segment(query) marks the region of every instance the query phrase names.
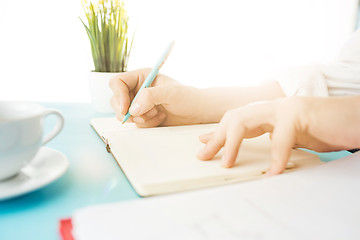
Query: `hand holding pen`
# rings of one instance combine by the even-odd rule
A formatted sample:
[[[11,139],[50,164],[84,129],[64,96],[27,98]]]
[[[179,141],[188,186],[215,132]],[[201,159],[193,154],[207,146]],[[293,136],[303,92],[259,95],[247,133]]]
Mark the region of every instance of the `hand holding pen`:
[[[141,87],[135,96],[130,106],[132,107],[129,108],[136,114],[138,111],[139,106],[138,104],[131,106],[136,99],[144,88],[149,88],[155,79],[161,67],[162,67],[170,53],[174,45],[174,42],[171,42],[162,55],[159,60],[153,68],[143,83]],[[125,116],[122,123],[124,124],[129,118],[131,115],[129,111],[128,111]]]
[[[126,122],[134,122],[139,127],[155,127],[161,125],[171,125],[198,124],[200,120],[199,103],[200,105],[200,89],[188,86],[182,85],[173,79],[164,75],[157,73],[172,45],[171,43],[166,49],[159,61],[153,69],[143,69],[122,73],[114,77],[110,82],[110,86],[114,94],[111,101],[114,110],[119,121],[123,122],[125,115],[129,112],[130,116]],[[155,77],[149,85],[150,78],[155,76]],[[151,87],[143,87],[146,85]]]

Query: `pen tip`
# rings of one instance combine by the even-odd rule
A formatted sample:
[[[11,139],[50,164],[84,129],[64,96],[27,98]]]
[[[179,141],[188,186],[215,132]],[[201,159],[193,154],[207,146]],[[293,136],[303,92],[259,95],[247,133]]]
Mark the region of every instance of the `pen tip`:
[[[121,123],[124,124],[126,122],[124,121]]]

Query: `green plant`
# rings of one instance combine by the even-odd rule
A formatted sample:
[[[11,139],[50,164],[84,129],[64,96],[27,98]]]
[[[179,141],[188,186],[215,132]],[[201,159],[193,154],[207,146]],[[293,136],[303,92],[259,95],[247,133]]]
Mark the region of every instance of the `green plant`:
[[[128,34],[128,26],[129,18],[125,9],[123,0],[100,0],[95,3],[86,0],[82,0],[82,4],[88,22],[87,26],[81,18],[80,19],[85,28],[91,44],[91,48],[92,56],[95,68],[95,72],[122,72],[126,71],[129,57],[134,37],[133,35],[130,42]]]

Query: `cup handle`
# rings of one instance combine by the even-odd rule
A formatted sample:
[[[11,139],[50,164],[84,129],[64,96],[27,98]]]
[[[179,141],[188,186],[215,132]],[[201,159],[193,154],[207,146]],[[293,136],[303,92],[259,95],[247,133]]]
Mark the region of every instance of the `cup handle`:
[[[57,117],[57,121],[56,124],[49,134],[45,135],[42,141],[42,145],[44,145],[46,144],[56,136],[62,129],[64,125],[64,118],[60,112],[54,109],[46,109],[43,114],[43,119],[47,117],[49,115],[54,115]]]

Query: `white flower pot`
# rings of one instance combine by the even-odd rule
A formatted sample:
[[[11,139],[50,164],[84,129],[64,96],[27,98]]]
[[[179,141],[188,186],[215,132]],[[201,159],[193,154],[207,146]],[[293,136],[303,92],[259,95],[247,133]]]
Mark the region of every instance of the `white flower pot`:
[[[113,94],[109,86],[109,82],[112,77],[119,74],[120,73],[100,72],[90,72],[89,75],[89,83],[92,102],[95,111],[102,113],[114,113],[114,111],[111,106],[111,98]]]

